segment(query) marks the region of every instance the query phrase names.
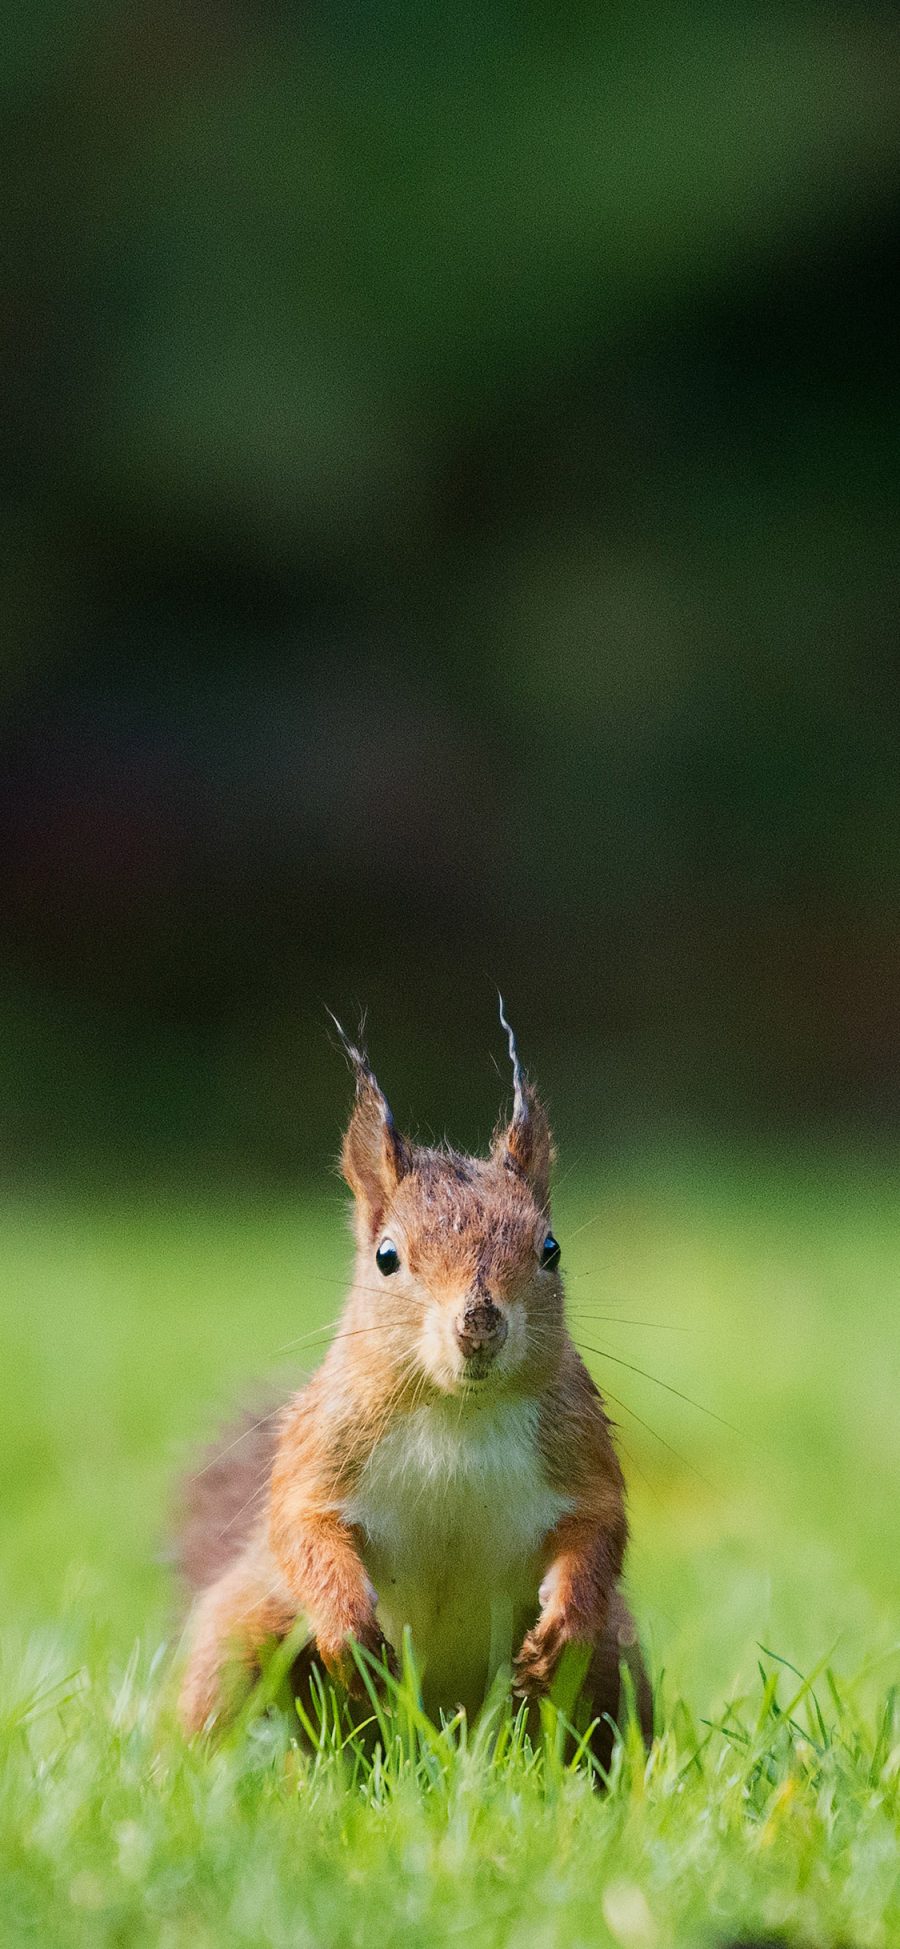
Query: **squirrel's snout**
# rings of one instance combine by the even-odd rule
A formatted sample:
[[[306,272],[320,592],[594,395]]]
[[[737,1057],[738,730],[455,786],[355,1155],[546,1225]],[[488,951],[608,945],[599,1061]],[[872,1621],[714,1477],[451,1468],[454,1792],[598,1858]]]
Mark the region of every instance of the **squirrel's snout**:
[[[490,1300],[480,1300],[467,1306],[455,1324],[456,1337],[461,1350],[466,1359],[495,1355],[505,1343],[508,1331],[508,1321],[506,1315]]]

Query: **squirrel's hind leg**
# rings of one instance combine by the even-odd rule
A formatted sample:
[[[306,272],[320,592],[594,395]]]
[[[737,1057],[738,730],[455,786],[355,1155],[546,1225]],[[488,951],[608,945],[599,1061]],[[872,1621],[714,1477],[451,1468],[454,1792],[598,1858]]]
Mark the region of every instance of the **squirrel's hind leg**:
[[[268,1641],[284,1638],[296,1622],[296,1610],[284,1590],[269,1551],[252,1544],[218,1580],[201,1593],[195,1602],[189,1623],[188,1655],[179,1696],[179,1715],[186,1733],[195,1733],[232,1716],[259,1672],[259,1652]]]
[[[582,1700],[589,1719],[598,1721],[591,1739],[591,1752],[605,1771],[609,1767],[615,1738],[614,1727],[622,1727],[626,1710],[620,1667],[624,1665],[631,1674],[637,1719],[645,1745],[649,1746],[653,1736],[653,1696],[633,1617],[621,1592],[617,1589],[611,1601],[606,1631],[592,1656],[582,1693]]]

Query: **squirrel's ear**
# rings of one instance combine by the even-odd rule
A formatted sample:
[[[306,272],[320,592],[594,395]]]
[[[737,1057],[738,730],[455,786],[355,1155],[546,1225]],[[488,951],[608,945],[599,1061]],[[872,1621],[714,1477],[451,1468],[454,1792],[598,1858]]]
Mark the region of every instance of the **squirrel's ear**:
[[[367,1218],[373,1234],[379,1228],[386,1209],[400,1181],[409,1171],[412,1161],[409,1145],[396,1127],[390,1107],[363,1053],[351,1043],[333,1016],[355,1079],[355,1103],[343,1141],[341,1157],[342,1172]]]
[[[500,1021],[507,1034],[510,1057],[513,1065],[514,1089],[513,1115],[509,1124],[500,1130],[494,1142],[493,1151],[510,1169],[518,1172],[528,1180],[537,1202],[542,1209],[548,1209],[550,1176],[553,1159],[553,1143],[547,1115],[539,1098],[524,1074],[518,1055],[513,1031],[506,1018],[501,996],[500,1001]]]

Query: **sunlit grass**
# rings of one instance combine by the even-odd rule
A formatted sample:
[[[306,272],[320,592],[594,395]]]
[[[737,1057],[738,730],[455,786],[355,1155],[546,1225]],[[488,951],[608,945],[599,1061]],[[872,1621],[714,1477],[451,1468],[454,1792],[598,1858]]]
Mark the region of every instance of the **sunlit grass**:
[[[572,1327],[615,1402],[632,1493],[631,1588],[657,1679],[660,1734],[648,1761],[628,1736],[601,1795],[584,1766],[570,1770],[551,1722],[538,1752],[502,1703],[477,1726],[430,1727],[407,1678],[374,1756],[327,1702],[299,1745],[286,1715],[253,1714],[215,1751],[185,1747],[172,1722],[172,1666],[179,1619],[163,1554],[169,1486],[185,1450],[252,1381],[314,1365],[339,1306],[349,1250],[338,1195],[316,1207],[248,1209],[8,1207],[0,1227],[4,1293],[0,1318],[2,1543],[0,1941],[93,1944],[529,1943],[675,1949],[778,1928],[797,1943],[889,1949],[900,1937],[896,1900],[898,1731],[895,1706],[897,1416],[894,1402],[900,1221],[892,1184],[860,1169],[643,1168],[564,1188],[553,1217],[568,1267]]]

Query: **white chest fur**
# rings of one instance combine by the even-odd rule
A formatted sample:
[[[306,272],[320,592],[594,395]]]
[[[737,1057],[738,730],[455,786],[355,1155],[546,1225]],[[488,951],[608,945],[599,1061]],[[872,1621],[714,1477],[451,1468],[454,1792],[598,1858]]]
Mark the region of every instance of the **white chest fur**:
[[[537,1442],[537,1404],[527,1401],[465,1403],[450,1400],[423,1407],[396,1424],[378,1445],[365,1466],[344,1514],[363,1534],[363,1555],[379,1596],[379,1618],[398,1649],[404,1625],[409,1625],[430,1705],[476,1704],[495,1664],[510,1656],[521,1618],[536,1615],[541,1543],[568,1505],[547,1483]]]

